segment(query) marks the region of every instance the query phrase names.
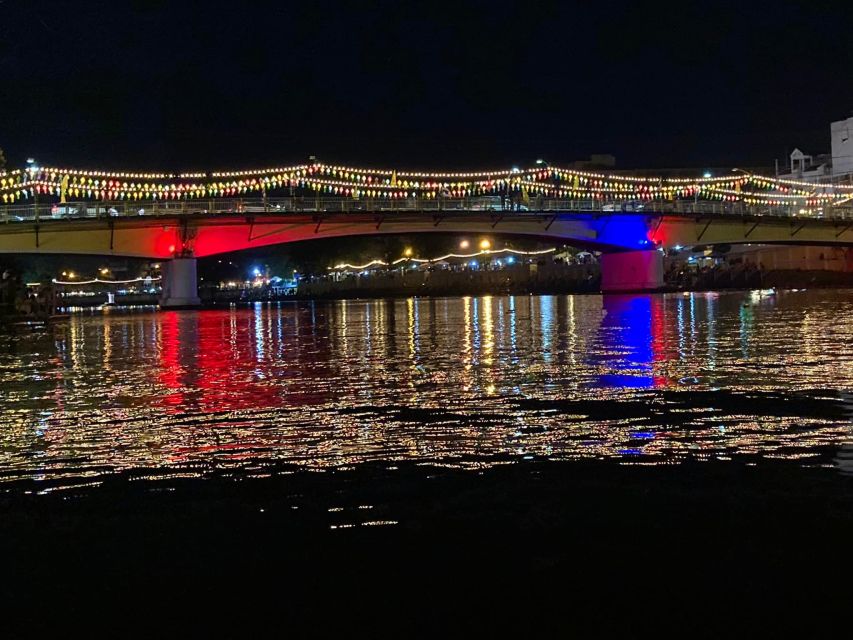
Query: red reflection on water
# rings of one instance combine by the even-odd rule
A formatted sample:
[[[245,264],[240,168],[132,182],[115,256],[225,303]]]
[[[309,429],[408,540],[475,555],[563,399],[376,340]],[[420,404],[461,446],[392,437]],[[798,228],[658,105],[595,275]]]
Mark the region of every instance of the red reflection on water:
[[[282,313],[246,311],[166,312],[160,318],[159,381],[168,392],[159,397],[160,404],[171,412],[217,412],[319,404],[329,400],[329,393],[308,382],[302,382],[300,373],[306,368],[311,369],[330,360],[330,350],[327,336],[318,336],[315,324],[307,335],[300,335],[295,331],[293,322],[286,322],[288,331],[284,329]],[[283,353],[292,353],[295,357],[290,361]]]
[[[184,385],[181,378],[181,367],[179,363],[179,353],[181,341],[179,333],[178,312],[163,312],[159,318],[160,337],[158,348],[160,364],[158,371],[159,383],[171,392],[158,397],[161,404],[173,411],[184,404]]]
[[[660,365],[668,359],[665,333],[666,329],[664,299],[659,296],[651,296],[651,322],[650,330],[652,361],[653,383],[653,387],[663,387],[670,386],[673,382],[666,376],[661,374],[662,367]]]

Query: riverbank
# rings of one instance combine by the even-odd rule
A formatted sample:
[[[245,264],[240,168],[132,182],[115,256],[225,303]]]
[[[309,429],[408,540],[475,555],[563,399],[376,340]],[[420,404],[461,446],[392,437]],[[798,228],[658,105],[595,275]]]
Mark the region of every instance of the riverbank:
[[[535,285],[518,286],[504,282],[489,283],[484,285],[461,282],[457,285],[437,286],[392,286],[374,287],[362,285],[356,287],[342,286],[302,289],[294,295],[276,295],[261,291],[224,291],[220,292],[202,291],[202,307],[214,307],[235,304],[248,304],[256,302],[353,299],[501,295],[541,295],[600,294],[598,279],[585,283],[551,280]],[[761,277],[734,279],[698,279],[680,283],[670,282],[660,289],[659,293],[682,292],[731,291],[758,289],[844,289],[853,287],[853,273],[795,271],[791,272],[770,272]],[[91,308],[103,306],[107,303],[106,295],[63,298],[60,307]],[[116,296],[116,306],[153,306],[159,304],[159,295]]]
[[[364,627],[408,635],[443,630],[483,633],[495,629],[525,633],[544,627],[566,631],[580,626],[631,638],[643,631],[677,630],[702,637],[724,632],[737,618],[744,629],[771,632],[794,624],[792,617],[845,602],[847,589],[831,580],[849,566],[849,541],[853,535],[853,481],[826,467],[806,468],[785,461],[686,463],[657,466],[596,462],[506,459],[507,464],[477,471],[389,462],[318,472],[286,468],[203,479],[182,479],[166,473],[133,472],[107,478],[99,485],[37,495],[45,483],[33,481],[4,486],[0,506],[0,540],[7,573],[0,587],[6,605],[25,613],[24,627],[36,631],[70,613],[99,608],[92,629],[117,619],[134,627],[242,633],[260,621],[319,634]],[[818,617],[807,620],[812,632],[835,620]]]

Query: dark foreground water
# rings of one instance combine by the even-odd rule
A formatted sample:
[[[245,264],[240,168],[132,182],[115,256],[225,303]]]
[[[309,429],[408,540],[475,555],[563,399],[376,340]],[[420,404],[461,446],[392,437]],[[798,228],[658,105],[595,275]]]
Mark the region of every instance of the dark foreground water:
[[[784,458],[811,465],[833,463],[837,449],[850,435],[843,394],[853,388],[853,291],[781,291],[772,295],[746,292],[633,296],[539,296],[284,303],[220,311],[76,315],[46,332],[0,337],[0,385],[4,406],[0,421],[0,481],[34,478],[53,486],[92,484],[117,471],[144,469],[146,474],[201,476],[233,470],[263,475],[280,463],[329,468],[371,461],[413,461],[480,468],[527,455],[557,459],[603,458],[652,463],[749,457],[757,461]]]
[[[297,303],[218,311],[163,313],[145,311],[80,314],[43,332],[0,337],[0,635],[14,627],[44,638],[48,628],[121,638],[132,632],[152,638],[177,629],[187,635],[246,637],[259,621],[275,636],[475,636],[503,634],[531,637],[543,626],[559,638],[581,626],[585,637],[637,637],[648,633],[686,637],[762,637],[798,632],[804,637],[827,637],[845,619],[853,561],[853,478],[849,477],[850,393],[853,388],[853,290],[634,296],[497,297]]]

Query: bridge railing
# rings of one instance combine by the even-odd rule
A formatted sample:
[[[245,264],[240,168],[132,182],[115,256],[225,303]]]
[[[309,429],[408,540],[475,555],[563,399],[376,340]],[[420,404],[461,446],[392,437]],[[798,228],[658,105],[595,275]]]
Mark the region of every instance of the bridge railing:
[[[532,199],[525,203],[512,203],[499,197],[485,196],[458,199],[434,198],[389,199],[385,198],[328,198],[305,196],[307,197],[138,201],[72,202],[57,204],[0,205],[0,223],[121,217],[229,214],[286,214],[365,213],[392,214],[396,212],[429,212],[435,214],[446,212],[498,215],[507,214],[535,214],[562,212],[589,212],[603,214],[636,213],[652,215],[663,214],[706,216],[763,216],[839,220],[853,220],[853,207],[828,207],[815,211],[808,211],[797,205],[774,206],[766,205],[748,205],[742,202],[695,201],[686,200],[664,201],[640,201],[581,199]]]

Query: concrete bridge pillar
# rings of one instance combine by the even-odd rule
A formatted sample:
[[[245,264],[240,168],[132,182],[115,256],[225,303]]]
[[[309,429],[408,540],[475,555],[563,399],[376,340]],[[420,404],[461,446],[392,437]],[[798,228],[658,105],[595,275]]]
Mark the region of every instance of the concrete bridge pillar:
[[[176,258],[163,262],[163,270],[162,289],[159,306],[163,309],[171,309],[192,308],[200,305],[200,299],[198,295],[197,280],[197,262],[195,258]]]
[[[653,291],[663,287],[663,254],[655,248],[654,250],[632,251],[616,253],[606,253],[601,256],[601,290],[606,293],[615,292]]]

